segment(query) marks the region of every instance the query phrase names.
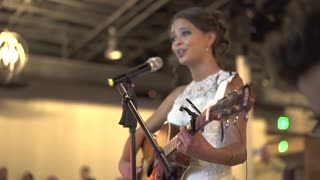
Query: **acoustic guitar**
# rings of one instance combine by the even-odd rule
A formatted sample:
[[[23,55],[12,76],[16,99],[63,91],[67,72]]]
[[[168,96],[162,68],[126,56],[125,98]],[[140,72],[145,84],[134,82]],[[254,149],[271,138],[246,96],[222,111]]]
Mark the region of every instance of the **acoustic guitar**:
[[[213,121],[224,121],[226,127],[230,124],[229,119],[232,119],[234,124],[236,124],[238,119],[237,114],[241,112],[246,113],[245,118],[247,121],[248,117],[247,113],[251,108],[255,98],[255,93],[250,85],[246,85],[241,88],[227,95],[222,99],[220,100],[214,105],[210,107],[209,116],[209,120],[198,123],[195,132],[191,132],[191,128],[187,126],[187,130],[192,134],[197,131],[201,130],[209,123]],[[162,127],[156,137],[156,142],[162,149],[166,157],[172,166],[174,166],[176,171],[175,173],[181,176],[185,170],[189,165],[191,159],[187,156],[181,153],[176,150],[177,146],[177,136],[176,136],[179,132],[179,127],[169,123],[165,123]],[[153,152],[153,148],[149,140],[145,140],[142,147],[142,151],[144,159],[143,167],[143,171],[139,179],[152,179],[159,180],[168,179],[167,175],[159,162]]]

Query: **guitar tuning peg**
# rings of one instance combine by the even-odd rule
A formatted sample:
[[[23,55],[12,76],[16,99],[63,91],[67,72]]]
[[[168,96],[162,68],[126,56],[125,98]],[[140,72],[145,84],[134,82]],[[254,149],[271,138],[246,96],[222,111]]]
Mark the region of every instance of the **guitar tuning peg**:
[[[186,128],[189,132],[191,130],[191,126],[189,125],[187,125]]]
[[[242,94],[242,91],[235,89],[234,92],[235,93],[239,94],[238,95]]]
[[[237,124],[239,118],[240,117],[236,116],[235,117],[233,120],[235,125]]]
[[[240,105],[235,105],[232,107],[236,110],[234,111],[240,111],[241,107]]]
[[[249,114],[247,112],[244,117],[245,121],[248,121],[249,117]]]
[[[222,117],[222,114],[218,113],[215,113],[213,114],[214,118],[219,119],[223,118]]]
[[[226,120],[225,128],[228,128],[229,124],[229,120]]]
[[[225,111],[224,112],[228,114],[231,114],[232,113],[232,109],[228,108],[227,108],[223,110]]]

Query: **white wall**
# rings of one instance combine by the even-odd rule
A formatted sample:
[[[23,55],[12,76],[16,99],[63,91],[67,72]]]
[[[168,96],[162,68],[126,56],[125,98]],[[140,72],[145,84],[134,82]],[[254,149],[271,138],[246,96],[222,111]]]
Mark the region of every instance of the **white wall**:
[[[55,174],[62,180],[74,180],[79,179],[79,167],[84,164],[91,166],[92,174],[96,179],[104,180],[109,179],[116,179],[119,175],[117,164],[124,142],[128,135],[128,130],[118,124],[121,115],[122,109],[114,106],[74,102],[55,101],[43,99],[33,100],[7,100],[1,99],[0,120],[0,166],[5,165],[9,171],[9,180],[18,180],[24,172],[28,170],[32,172],[37,180],[42,180],[50,174]],[[150,115],[153,110],[148,110],[138,109],[144,119]]]
[[[245,163],[235,166],[233,166],[232,171],[235,180],[242,180],[249,179],[249,174],[245,174],[250,170],[252,173],[253,179],[255,175],[254,163],[259,160],[259,156],[254,153],[254,151],[260,149],[261,147],[267,143],[266,127],[265,120],[257,118],[251,117],[248,122],[247,127],[247,141],[251,140],[252,142],[251,143],[247,143],[247,153],[251,153],[246,155],[248,156],[246,157],[251,156],[250,161],[251,159],[252,163],[245,162]]]

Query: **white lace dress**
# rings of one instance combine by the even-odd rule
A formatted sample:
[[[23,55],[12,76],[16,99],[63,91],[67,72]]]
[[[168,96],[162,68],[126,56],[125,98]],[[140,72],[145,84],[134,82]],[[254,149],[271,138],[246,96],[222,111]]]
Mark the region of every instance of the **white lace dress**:
[[[184,111],[182,112],[178,110],[182,105],[187,108],[194,111],[190,104],[186,100],[187,97],[202,113],[205,109],[210,100],[214,99],[218,86],[221,81],[230,77],[230,73],[225,71],[220,70],[218,73],[210,75],[205,79],[201,81],[192,81],[185,89],[177,98],[171,110],[168,115],[167,120],[170,123],[180,126],[184,126],[188,125],[190,121],[190,116]],[[207,162],[199,160],[193,159],[189,167],[185,172],[182,178],[188,180],[219,180],[232,179],[231,172],[231,167]],[[213,121],[206,126],[203,133],[202,133],[206,140],[214,147],[218,148],[223,146],[226,144],[225,140],[221,142],[221,133],[220,122],[216,121]]]

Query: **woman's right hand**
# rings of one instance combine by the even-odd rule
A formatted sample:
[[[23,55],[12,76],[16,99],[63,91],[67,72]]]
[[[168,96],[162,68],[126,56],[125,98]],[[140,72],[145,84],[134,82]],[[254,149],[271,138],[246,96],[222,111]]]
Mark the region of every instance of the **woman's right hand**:
[[[131,178],[130,172],[131,170],[131,165],[130,161],[122,160],[120,160],[119,165],[119,169],[122,176],[124,180],[130,180]],[[141,172],[142,169],[140,169],[142,168],[137,166],[136,168],[136,172],[137,174]]]

